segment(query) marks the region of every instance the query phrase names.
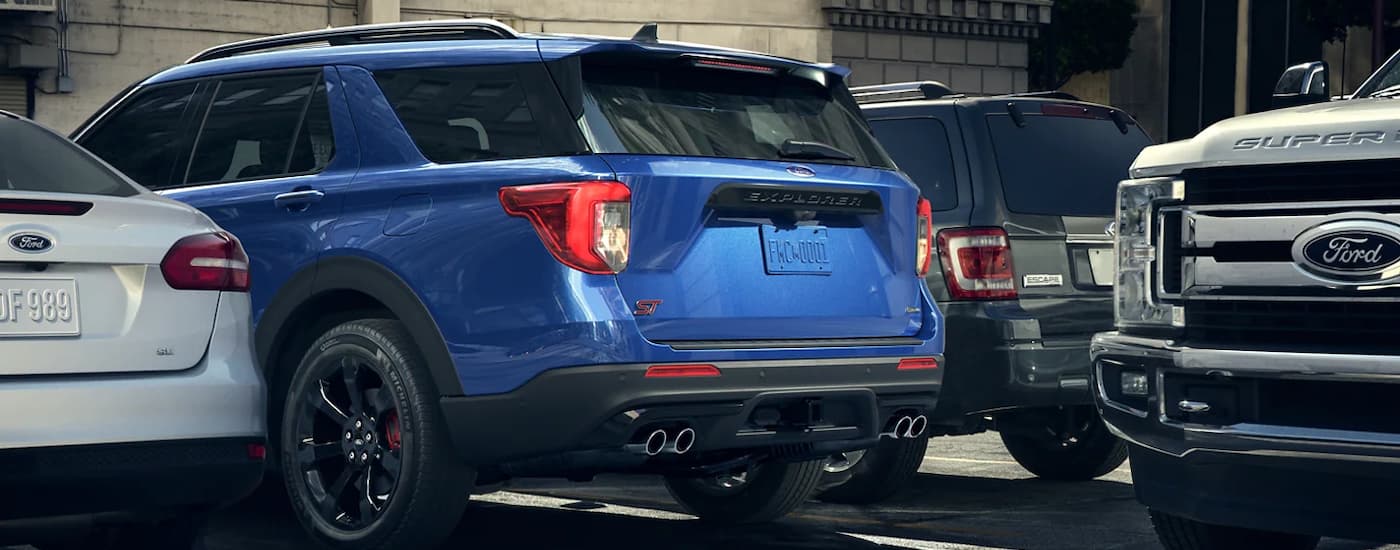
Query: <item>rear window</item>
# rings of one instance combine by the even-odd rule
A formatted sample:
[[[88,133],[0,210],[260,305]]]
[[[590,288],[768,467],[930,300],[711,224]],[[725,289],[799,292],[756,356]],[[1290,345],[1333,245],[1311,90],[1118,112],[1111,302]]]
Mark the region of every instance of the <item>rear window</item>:
[[[137,190],[90,155],[62,137],[42,129],[33,124],[0,115],[0,190],[103,195],[121,197],[136,195]]]
[[[888,168],[893,166],[867,130],[848,93],[840,86],[834,89],[803,78],[750,73],[743,70],[693,66],[689,64],[641,65],[586,58],[583,67],[586,124],[599,152],[754,159],[847,164]],[[780,152],[788,140],[820,143],[848,154],[854,160],[783,156]]]
[[[1029,112],[1024,115],[1025,126],[1019,128],[1009,114],[994,114],[987,117],[1008,209],[1018,213],[1048,215],[1109,217],[1114,213],[1117,184],[1128,177],[1129,167],[1141,150],[1152,143],[1137,125],[1129,125],[1125,135],[1113,121],[1105,118],[1085,118],[1066,116],[1047,116]]]
[[[378,71],[374,77],[412,139],[427,159],[440,164],[504,159],[570,155],[586,152],[585,144],[543,65],[536,63]]]
[[[923,196],[929,200],[933,210],[950,210],[956,208],[958,200],[952,154],[946,128],[940,120],[929,118],[872,120],[870,124],[875,135],[900,170],[904,171],[919,187]]]

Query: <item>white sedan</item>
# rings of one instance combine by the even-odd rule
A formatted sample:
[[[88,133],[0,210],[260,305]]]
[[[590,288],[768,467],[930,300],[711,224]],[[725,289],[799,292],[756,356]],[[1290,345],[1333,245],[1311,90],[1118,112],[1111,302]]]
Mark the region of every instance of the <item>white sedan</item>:
[[[0,499],[0,539],[16,528],[59,517],[81,521],[82,529],[63,529],[55,543],[85,548],[190,548],[198,536],[200,513],[248,494],[261,479],[265,449],[265,386],[252,351],[247,257],[238,241],[194,208],[152,194],[66,139],[20,117],[0,112],[0,487],[13,498]]]

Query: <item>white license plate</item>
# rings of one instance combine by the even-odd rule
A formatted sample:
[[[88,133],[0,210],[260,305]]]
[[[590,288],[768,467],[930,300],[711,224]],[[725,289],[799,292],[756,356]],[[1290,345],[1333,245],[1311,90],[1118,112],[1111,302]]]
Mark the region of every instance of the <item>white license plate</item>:
[[[1100,286],[1113,286],[1115,277],[1116,261],[1113,248],[1093,248],[1088,250],[1092,275],[1095,285]]]
[[[75,281],[71,279],[47,278],[0,278],[0,337],[76,336],[80,334],[78,300]]]

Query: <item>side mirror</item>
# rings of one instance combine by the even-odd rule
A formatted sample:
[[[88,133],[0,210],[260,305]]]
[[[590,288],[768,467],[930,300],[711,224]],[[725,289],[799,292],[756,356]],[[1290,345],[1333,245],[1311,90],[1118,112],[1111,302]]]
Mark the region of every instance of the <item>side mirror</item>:
[[[1329,100],[1328,84],[1329,80],[1329,67],[1325,61],[1314,61],[1293,66],[1286,69],[1277,82],[1272,97],[1273,108],[1279,108],[1325,102]]]

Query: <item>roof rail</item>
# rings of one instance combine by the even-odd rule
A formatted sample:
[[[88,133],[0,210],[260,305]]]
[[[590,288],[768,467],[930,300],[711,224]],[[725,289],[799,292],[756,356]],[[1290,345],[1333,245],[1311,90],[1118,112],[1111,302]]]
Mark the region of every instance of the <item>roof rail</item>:
[[[347,26],[300,32],[246,40],[209,48],[190,58],[186,63],[192,63],[250,53],[311,44],[343,45],[357,43],[419,40],[502,39],[518,38],[518,34],[513,28],[493,19],[472,18],[474,19],[403,22]]]
[[[920,82],[907,82],[878,85],[854,87],[850,90],[858,103],[866,104],[916,99],[935,99],[957,94],[944,83],[933,81],[922,81]]]
[[[1076,101],[1082,101],[1080,98],[1067,92],[1057,91],[1039,91],[1037,92],[1026,92],[1007,94],[1003,94],[997,97],[1014,97],[1035,98],[1058,99]]]

